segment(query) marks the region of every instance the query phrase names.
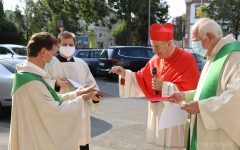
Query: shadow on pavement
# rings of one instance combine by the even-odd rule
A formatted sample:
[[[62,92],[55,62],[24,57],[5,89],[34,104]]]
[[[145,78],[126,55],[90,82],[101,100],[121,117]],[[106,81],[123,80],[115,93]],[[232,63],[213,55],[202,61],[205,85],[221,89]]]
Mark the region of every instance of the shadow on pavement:
[[[109,123],[105,121],[91,116],[91,134],[92,138],[101,134],[111,129],[112,128],[112,124]]]

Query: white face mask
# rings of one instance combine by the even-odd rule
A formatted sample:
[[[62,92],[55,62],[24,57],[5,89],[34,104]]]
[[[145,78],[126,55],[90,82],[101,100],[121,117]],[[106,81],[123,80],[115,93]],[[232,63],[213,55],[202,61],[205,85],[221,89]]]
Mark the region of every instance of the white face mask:
[[[60,46],[59,52],[65,56],[68,57],[72,57],[75,51],[75,46]]]
[[[46,60],[43,56],[43,60],[45,63],[46,64],[51,62],[53,56],[54,55],[50,54],[51,53],[47,50],[44,51],[52,58],[50,60]]]
[[[207,49],[203,48],[202,43],[201,41],[194,41],[193,40],[192,45],[193,50],[197,51],[195,52],[203,56],[205,56],[207,51]]]

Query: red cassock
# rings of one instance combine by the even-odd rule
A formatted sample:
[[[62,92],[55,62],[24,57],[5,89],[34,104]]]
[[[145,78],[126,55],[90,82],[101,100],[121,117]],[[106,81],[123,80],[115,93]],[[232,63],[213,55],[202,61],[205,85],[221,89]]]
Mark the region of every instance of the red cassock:
[[[196,89],[200,74],[197,65],[197,63],[193,55],[179,48],[175,48],[175,49],[171,56],[167,58],[163,59],[158,58],[160,57],[154,56],[146,65],[146,66],[136,73],[136,78],[139,85],[148,100],[153,101],[157,101],[157,99],[163,99],[161,98],[162,96],[160,91],[156,96],[154,92],[152,85],[152,79],[153,77],[152,72],[152,68],[155,67],[157,68],[157,78],[159,79],[163,79],[164,82],[170,82],[176,85],[179,91],[185,91],[192,90]]]

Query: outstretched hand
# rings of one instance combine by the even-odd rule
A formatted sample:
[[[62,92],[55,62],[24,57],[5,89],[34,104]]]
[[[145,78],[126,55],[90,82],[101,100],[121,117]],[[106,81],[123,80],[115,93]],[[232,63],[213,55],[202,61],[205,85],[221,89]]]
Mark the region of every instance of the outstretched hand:
[[[97,91],[90,91],[92,92],[85,93],[81,95],[84,100],[86,101],[92,99],[97,93]]]
[[[125,69],[123,67],[119,66],[113,66],[109,72],[110,73],[114,73],[120,75],[124,78],[126,73]]]
[[[60,78],[56,80],[56,85],[62,87],[66,87],[70,86],[70,82],[64,77]]]
[[[92,85],[92,86],[85,85],[84,87],[78,88],[76,90],[77,96],[87,93],[94,91],[96,91],[95,87],[96,89],[96,85]]]

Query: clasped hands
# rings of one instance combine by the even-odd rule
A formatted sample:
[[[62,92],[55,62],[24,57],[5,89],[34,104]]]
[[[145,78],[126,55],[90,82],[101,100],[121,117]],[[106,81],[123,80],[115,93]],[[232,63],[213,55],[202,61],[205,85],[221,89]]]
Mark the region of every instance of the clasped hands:
[[[194,102],[190,102],[182,105],[181,109],[185,110],[186,111],[191,114],[196,114],[200,113],[199,107],[198,105],[198,101],[192,101]],[[170,97],[170,102],[175,103],[180,103],[185,100],[185,96],[184,93],[180,92],[175,92],[177,93],[173,93]]]

